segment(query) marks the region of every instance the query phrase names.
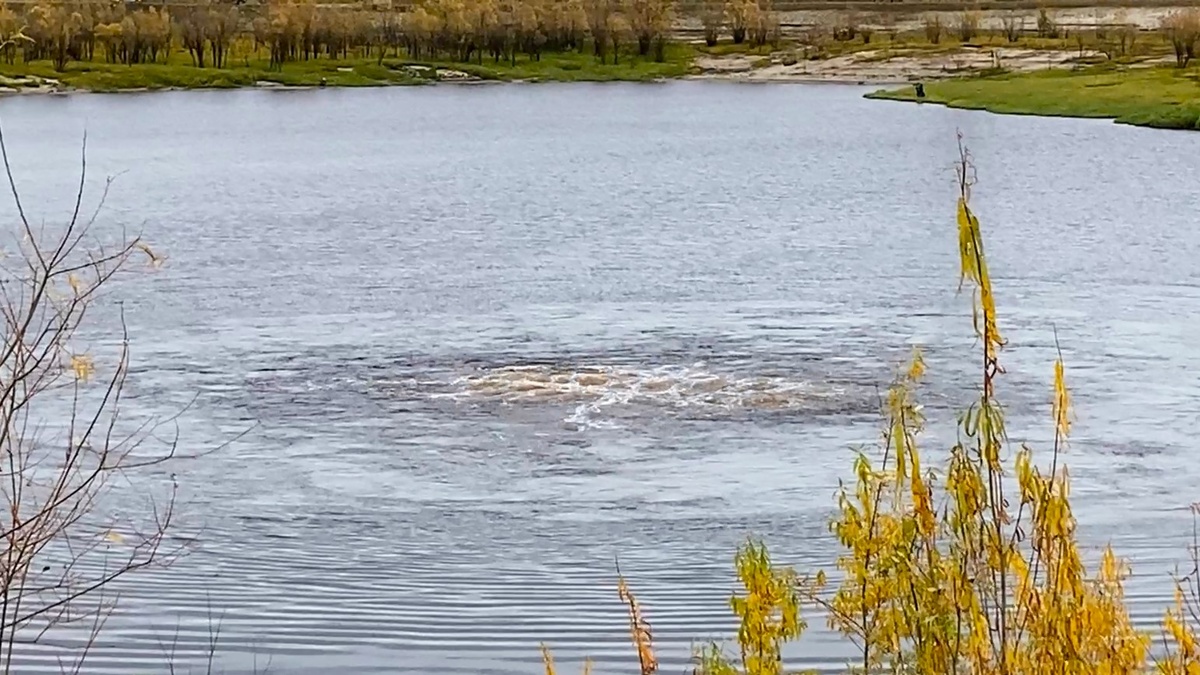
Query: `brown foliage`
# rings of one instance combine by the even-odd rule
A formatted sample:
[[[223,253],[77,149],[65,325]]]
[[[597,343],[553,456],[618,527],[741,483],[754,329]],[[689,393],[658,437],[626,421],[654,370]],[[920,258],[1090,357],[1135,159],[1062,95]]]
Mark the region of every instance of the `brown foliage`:
[[[936,14],[932,14],[925,17],[923,24],[923,28],[926,39],[933,44],[938,44],[944,31],[944,28],[940,16]]]
[[[758,10],[758,6],[756,0],[726,0],[726,7],[725,11],[734,44],[742,44],[745,40]]]
[[[1200,39],[1200,10],[1192,9],[1182,9],[1171,13],[1162,19],[1159,30],[1172,45],[1176,59],[1177,66],[1181,68],[1186,67],[1194,57],[1197,43]]]
[[[1014,43],[1019,40],[1024,29],[1024,17],[1020,16],[1015,12],[1008,12],[1002,19],[1002,30],[1008,42]]]
[[[978,34],[981,20],[981,14],[977,11],[964,11],[958,15],[956,25],[956,31],[960,40],[965,43],[971,41]]]
[[[673,10],[670,0],[627,0],[624,9],[637,44],[639,56],[648,56],[652,47],[656,49],[655,60],[662,61],[664,56],[662,50],[673,21]]]

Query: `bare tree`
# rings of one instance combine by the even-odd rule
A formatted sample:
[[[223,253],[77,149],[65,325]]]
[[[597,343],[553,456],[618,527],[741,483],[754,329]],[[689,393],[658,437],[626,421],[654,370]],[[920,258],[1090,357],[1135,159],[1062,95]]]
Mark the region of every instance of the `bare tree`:
[[[1185,9],[1172,12],[1163,18],[1160,25],[1160,30],[1164,36],[1172,45],[1178,67],[1185,68],[1194,57],[1197,42],[1200,41],[1200,11],[1193,9]]]
[[[1139,31],[1138,25],[1129,22],[1127,19],[1120,21],[1114,30],[1115,40],[1118,46],[1120,55],[1124,56],[1133,52]]]
[[[0,313],[5,335],[0,349],[0,523],[0,671],[13,672],[14,645],[37,641],[61,625],[81,625],[94,639],[112,608],[110,584],[131,572],[171,561],[181,550],[164,547],[166,533],[172,525],[176,487],[174,478],[155,473],[164,495],[146,494],[144,516],[127,520],[109,516],[105,504],[116,484],[137,484],[143,468],[158,467],[175,456],[175,442],[167,439],[164,449],[154,453],[147,441],[158,438],[159,424],[134,424],[120,415],[129,362],[129,344],[122,314],[113,317],[119,337],[112,359],[98,363],[80,344],[91,327],[91,312],[103,288],[136,259],[144,257],[156,266],[162,260],[140,238],[96,231],[96,212],[89,218],[83,212],[86,154],[71,216],[64,224],[33,226],[19,197],[3,135],[0,131],[0,153],[18,218],[0,265]],[[71,669],[77,673],[88,653],[85,647]]]
[[[1002,30],[1008,42],[1013,43],[1018,42],[1024,29],[1024,17],[1019,15],[1014,11],[1010,11],[1003,16],[1002,21]]]
[[[940,17],[937,13],[933,13],[924,17],[923,24],[924,33],[928,42],[932,44],[938,44],[944,31],[943,25]]]
[[[1046,38],[1057,39],[1061,33],[1058,23],[1054,15],[1045,8],[1040,8],[1037,20],[1037,33],[1039,37]]]
[[[968,10],[960,13],[957,22],[956,29],[961,42],[969,42],[978,34],[981,20],[981,16],[978,11]]]
[[[709,0],[701,3],[700,18],[704,32],[704,38],[707,46],[712,47],[717,45],[725,24],[725,13],[724,4],[713,0]]]

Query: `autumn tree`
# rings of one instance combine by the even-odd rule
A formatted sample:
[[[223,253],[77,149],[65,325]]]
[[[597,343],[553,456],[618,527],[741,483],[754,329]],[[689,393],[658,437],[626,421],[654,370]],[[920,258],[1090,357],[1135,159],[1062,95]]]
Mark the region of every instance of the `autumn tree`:
[[[725,13],[723,4],[715,2],[706,2],[702,10],[701,19],[706,46],[713,47],[718,44],[720,36],[725,27]]]
[[[614,0],[583,0],[583,6],[587,21],[588,27],[593,43],[593,49],[596,56],[600,59],[601,63],[605,63],[610,37],[610,31],[614,21],[613,16],[616,11],[616,4]]]
[[[622,45],[633,39],[633,31],[628,17],[622,12],[618,10],[614,10],[607,15],[608,23],[606,31],[612,44],[613,65],[619,64],[620,54]]]
[[[588,13],[585,8],[584,0],[557,0],[548,4],[545,9],[549,47],[558,50],[580,49],[583,42],[583,37],[590,23]]]
[[[625,5],[625,13],[628,18],[631,31],[636,41],[639,56],[648,56],[652,47],[656,47],[656,59],[662,61],[663,57],[661,46],[672,25],[673,11],[670,0],[626,0]]]
[[[211,15],[207,5],[193,5],[176,12],[176,30],[182,44],[192,57],[194,65],[200,68],[205,67],[205,58],[209,40]]]
[[[18,47],[31,39],[24,33],[25,26],[15,12],[4,3],[0,3],[0,55],[7,64],[13,64]]]
[[[772,0],[758,0],[751,17],[750,34],[751,44],[756,47],[762,47],[768,44],[778,45],[781,33],[780,23],[778,15],[774,10]],[[869,37],[864,40],[869,42]]]
[[[406,14],[404,34],[408,52],[414,58],[420,58],[424,55],[432,55],[434,39],[441,31],[441,19],[422,6],[419,5]]]
[[[224,68],[230,44],[239,30],[239,15],[238,8],[234,5],[226,7],[213,6],[208,9],[207,33],[206,37],[212,57],[212,63],[215,68]]]
[[[27,34],[31,40],[28,48],[35,56],[42,56],[52,60],[55,70],[62,72],[73,55],[78,53],[78,42],[84,31],[85,20],[81,12],[72,6],[61,3],[52,3],[44,2],[33,7],[29,12]],[[26,60],[30,60],[28,50]]]
[[[725,14],[731,33],[732,39],[735,44],[741,44],[745,41],[749,27],[758,8],[756,0],[726,0]]]
[[[386,9],[375,13],[371,27],[371,44],[378,48],[378,55],[377,62],[381,64],[390,49],[395,56],[403,42],[403,34],[400,16],[397,12]]]
[[[534,60],[540,60],[541,52],[547,41],[547,37],[545,33],[546,15],[544,3],[539,0],[526,0],[515,5],[513,15],[513,23],[515,31],[516,41],[522,51]]]

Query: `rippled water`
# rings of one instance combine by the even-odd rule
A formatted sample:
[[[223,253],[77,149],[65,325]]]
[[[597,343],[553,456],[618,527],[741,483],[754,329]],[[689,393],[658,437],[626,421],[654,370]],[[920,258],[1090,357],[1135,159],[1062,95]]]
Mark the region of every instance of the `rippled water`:
[[[1200,479],[1191,432],[1197,421],[1200,236],[1193,228],[1200,136],[1120,127],[1106,122],[1024,118],[864,101],[856,88],[681,83],[651,86],[583,85],[8,98],[0,107],[21,186],[37,217],[52,219],[69,210],[80,133],[88,128],[92,177],[119,172],[104,224],[137,228],[170,257],[164,271],[119,286],[135,350],[128,410],[166,416],[198,397],[179,422],[185,447],[208,449],[250,431],[216,454],[175,467],[182,492],[181,535],[198,537],[199,549],[170,569],[128,585],[86,672],[165,672],[167,652],[200,671],[215,632],[220,671],[536,673],[539,640],[554,646],[561,665],[590,654],[601,672],[629,672],[634,662],[614,585],[615,556],[648,610],[668,672],[682,671],[691,640],[728,634],[732,551],[750,532],[765,536],[781,561],[828,566],[836,552],[825,528],[838,478],[848,474],[851,447],[874,440],[877,390],[914,343],[928,350],[932,454],[947,437],[953,410],[969,399],[974,365],[968,304],[955,295],[954,132],[965,131],[980,169],[975,205],[983,221],[1009,347],[1002,389],[1015,439],[1045,444],[1054,327],[1062,343],[1079,411],[1071,461],[1078,514],[1089,546],[1110,541],[1134,562],[1133,605],[1139,621],[1153,622],[1166,598]],[[796,666],[836,667],[847,648],[819,629],[789,652]],[[58,672],[50,651],[29,649],[23,669]]]

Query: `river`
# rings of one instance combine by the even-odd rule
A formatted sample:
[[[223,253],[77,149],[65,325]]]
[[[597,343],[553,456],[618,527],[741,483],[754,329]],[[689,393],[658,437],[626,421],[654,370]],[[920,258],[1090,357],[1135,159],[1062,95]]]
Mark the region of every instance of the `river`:
[[[636,662],[615,588],[614,558],[645,606],[666,672],[682,672],[692,641],[731,635],[732,554],[748,534],[764,536],[777,560],[806,569],[831,565],[838,551],[826,528],[839,478],[850,476],[851,448],[876,440],[878,392],[914,344],[927,351],[928,458],[940,457],[976,379],[969,302],[957,293],[955,131],[964,132],[980,173],[973,203],[983,223],[1007,347],[1000,389],[1014,439],[1048,449],[1051,365],[1057,329],[1078,411],[1069,462],[1080,529],[1089,551],[1108,541],[1134,565],[1129,590],[1136,620],[1152,627],[1170,596],[1169,572],[1181,561],[1200,474],[1192,432],[1200,416],[1200,352],[1186,346],[1200,331],[1199,203],[1200,135],[1123,127],[1104,121],[1022,118],[864,100],[856,87],[691,84],[547,85],[12,97],[0,110],[22,196],[35,218],[58,219],[70,209],[85,128],[93,200],[108,174],[119,174],[97,227],[138,229],[168,259],[162,270],[119,285],[134,352],[126,410],[163,416],[178,412],[182,447],[220,451],[177,465],[181,530],[196,538],[198,548],[170,568],[129,582],[85,673],[167,672],[165,653],[200,671],[215,633],[218,671],[232,673],[534,673],[545,640],[565,673],[587,654],[601,673],[634,672]],[[835,668],[849,651],[815,619],[812,632],[787,652],[795,667]],[[20,672],[59,672],[50,650],[27,649]]]

